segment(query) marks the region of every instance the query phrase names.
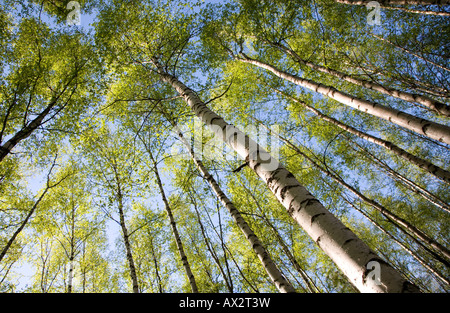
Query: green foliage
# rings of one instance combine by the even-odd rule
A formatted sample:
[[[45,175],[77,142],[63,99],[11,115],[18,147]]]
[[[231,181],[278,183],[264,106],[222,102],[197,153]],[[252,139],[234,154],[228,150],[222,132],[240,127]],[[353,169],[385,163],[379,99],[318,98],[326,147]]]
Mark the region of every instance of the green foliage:
[[[335,88],[353,96],[380,103],[448,126],[448,117],[439,116],[416,104],[400,100],[315,70],[276,47],[281,43],[309,62],[390,87],[429,96],[448,104],[449,93],[448,51],[449,19],[394,10],[382,10],[382,26],[368,26],[366,7],[344,5],[331,0],[301,1],[284,0],[268,1],[80,1],[82,14],[95,12],[95,22],[89,31],[65,25],[68,1],[30,1],[26,3],[10,0],[0,7],[0,147],[28,127],[44,110],[49,109],[41,123],[19,141],[0,163],[0,250],[4,248],[22,223],[26,223],[0,262],[0,292],[67,292],[72,279],[72,292],[131,292],[130,270],[118,210],[122,207],[141,292],[191,292],[191,288],[183,268],[155,176],[155,162],[200,292],[277,292],[244,235],[194,165],[177,135],[180,129],[201,159],[269,252],[275,263],[299,292],[357,292],[326,254],[301,230],[261,180],[247,165],[236,171],[244,163],[192,114],[191,104],[161,78],[161,68],[193,89],[208,106],[229,122],[249,132],[252,127],[260,132],[249,135],[274,153],[279,145],[279,160],[321,203],[395,268],[425,292],[448,292],[450,286],[437,276],[448,277],[447,259],[410,235],[343,185],[342,181],[415,226],[442,245],[449,243],[449,185],[383,148],[348,133],[313,114],[302,105],[279,94],[275,88],[348,125],[390,141],[448,171],[449,146],[423,138],[367,114],[349,108],[309,90],[294,85],[262,69],[235,59],[242,52],[285,71]],[[25,267],[32,273],[25,286],[17,281]],[[260,125],[277,127],[279,134],[270,133]],[[37,206],[29,221],[25,219],[33,206]],[[287,140],[300,149],[296,152]]]

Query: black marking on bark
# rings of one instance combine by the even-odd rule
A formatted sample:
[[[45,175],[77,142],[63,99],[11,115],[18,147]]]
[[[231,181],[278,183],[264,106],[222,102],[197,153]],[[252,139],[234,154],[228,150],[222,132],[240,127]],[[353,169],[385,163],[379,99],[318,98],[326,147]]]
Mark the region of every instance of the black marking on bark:
[[[252,245],[252,249],[255,250],[261,245],[259,243],[255,243]]]
[[[342,247],[343,247],[352,241],[357,240],[354,238],[349,238],[351,239],[347,239],[342,245]]]
[[[319,236],[316,240],[316,244],[320,247],[321,236]]]
[[[212,125],[214,120],[218,119],[216,120],[220,120],[223,119],[217,116],[216,116],[214,117],[210,120],[210,125]]]
[[[291,216],[293,212],[294,211],[293,204],[294,203],[296,202],[296,198],[294,197],[291,201],[288,206],[288,212]],[[302,209],[301,206],[300,206],[298,210],[298,212]]]
[[[269,185],[271,184],[273,180],[277,180],[278,178],[275,177],[277,173],[281,170],[283,169],[280,168],[278,168],[272,172],[270,177],[267,180],[267,184]]]
[[[323,215],[327,215],[324,213],[320,213],[313,215],[311,218],[311,224],[313,224],[316,219],[320,216]]]
[[[422,132],[425,134],[427,134],[427,130],[431,125],[432,124],[428,123],[423,126],[422,127]]]
[[[291,172],[287,172],[289,173],[286,175],[286,178],[290,179],[294,178],[292,179],[295,179],[295,177]]]
[[[253,169],[256,173],[258,167],[261,166],[261,163],[258,162],[257,161],[253,167]]]
[[[280,197],[283,202],[285,197],[286,192],[290,189],[299,186],[297,185],[289,185],[284,187],[283,187],[280,192]]]
[[[307,199],[300,202],[300,204],[301,208],[305,207],[305,208],[310,205],[314,204],[315,202],[319,202],[318,200],[314,198],[309,198],[311,199]]]

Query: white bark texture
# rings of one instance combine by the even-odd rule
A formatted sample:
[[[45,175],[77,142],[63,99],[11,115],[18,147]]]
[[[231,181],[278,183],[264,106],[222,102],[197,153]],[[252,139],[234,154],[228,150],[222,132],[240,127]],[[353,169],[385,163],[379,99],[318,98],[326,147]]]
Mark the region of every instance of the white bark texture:
[[[153,61],[158,68],[161,79],[172,86],[184,99],[196,115],[241,156],[249,162],[249,166],[263,179],[276,197],[283,205],[292,217],[318,245],[335,263],[354,286],[362,292],[419,292],[418,288],[407,281],[392,267],[378,256],[344,224],[332,214],[299,183],[296,178],[266,151],[252,140],[208,108],[194,92],[173,76],[165,72],[159,64]],[[374,261],[379,263],[379,282],[373,277],[370,265]]]
[[[283,45],[278,43],[271,43],[276,47],[290,55],[296,60],[301,63],[317,71],[331,75],[356,85],[364,87],[368,89],[374,90],[384,94],[392,96],[405,101],[419,103],[444,116],[450,116],[450,107],[446,104],[423,95],[410,93],[395,89],[386,87],[374,82],[357,78],[342,72],[333,69],[318,65],[303,59],[294,51]]]
[[[253,59],[241,54],[243,58],[236,58],[237,60],[254,65],[267,70],[279,77],[298,85],[319,93],[348,106],[358,110],[386,120],[405,128],[430,138],[450,145],[450,127],[417,117],[390,107],[388,107],[362,99],[354,97],[329,86],[317,83],[313,81],[296,76],[280,70],[273,66],[258,60]]]
[[[365,140],[376,144],[390,151],[396,155],[408,161],[412,164],[426,171],[450,185],[450,172],[437,166],[430,162],[415,155],[410,153],[391,142],[358,130],[353,127],[339,121],[322,113],[322,112],[291,96],[285,93],[275,89],[275,90],[286,98],[291,100],[301,105],[313,113],[320,118],[344,130]]]
[[[182,131],[177,131],[178,135],[188,151],[197,168],[203,175],[222,204],[229,212],[237,225],[245,236],[255,253],[257,255],[270,278],[280,292],[285,293],[292,293],[296,292],[295,289],[287,279],[286,279],[272,259],[270,255],[253,231],[242,216],[239,211],[221,189],[217,182],[204,165],[196,156],[191,146],[183,136]]]

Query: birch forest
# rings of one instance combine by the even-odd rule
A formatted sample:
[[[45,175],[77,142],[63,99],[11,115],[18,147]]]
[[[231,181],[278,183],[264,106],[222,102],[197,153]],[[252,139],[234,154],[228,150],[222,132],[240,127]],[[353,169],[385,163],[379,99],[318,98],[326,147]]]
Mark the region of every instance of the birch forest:
[[[450,291],[450,1],[239,0],[78,0],[1,0],[0,17],[0,293],[262,293],[445,293]]]

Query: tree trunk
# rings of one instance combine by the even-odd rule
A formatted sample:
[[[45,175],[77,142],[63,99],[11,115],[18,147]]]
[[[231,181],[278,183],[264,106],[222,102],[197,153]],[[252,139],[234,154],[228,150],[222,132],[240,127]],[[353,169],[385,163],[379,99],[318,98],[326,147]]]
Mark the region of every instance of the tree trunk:
[[[69,263],[68,284],[68,293],[72,293],[73,285],[74,260],[75,258],[76,251],[74,250],[76,249],[75,244],[75,215],[76,207],[73,198],[73,191],[71,194],[71,219],[70,232],[71,230],[70,237],[70,248]]]
[[[203,176],[207,181],[222,204],[229,212],[237,225],[245,236],[254,251],[260,260],[265,270],[274,284],[280,292],[289,293],[295,292],[294,288],[288,280],[284,276],[273,261],[270,255],[262,244],[259,239],[241,215],[239,211],[223,192],[214,178],[199,159],[195,155],[191,145],[185,140],[181,131],[177,131],[178,135],[188,151],[194,163]]]
[[[367,197],[344,181],[343,179],[330,172],[330,171],[325,169],[304,153],[295,145],[279,134],[276,134],[279,138],[288,144],[288,146],[299,154],[307,159],[317,168],[334,180],[353,193],[362,200],[374,208],[389,220],[407,229],[413,235],[424,243],[428,245],[433,249],[443,254],[445,257],[450,259],[450,251],[445,247],[405,220],[392,212],[377,202]],[[447,261],[441,259],[438,255],[434,254],[437,259],[444,262],[445,265],[449,265]],[[400,226],[400,230],[404,231]]]
[[[48,107],[40,113],[36,118],[23,128],[19,131],[11,138],[0,147],[0,163],[4,159],[19,142],[25,139],[31,135],[35,129],[37,129],[42,123],[43,119],[47,116],[50,111],[55,105],[57,101],[52,101]]]
[[[319,290],[312,280],[305,271],[300,265],[295,258],[293,254],[292,254],[284,240],[276,228],[269,220],[266,216],[259,202],[251,191],[246,187],[244,183],[241,182],[241,185],[247,192],[251,197],[255,203],[261,215],[256,216],[260,218],[271,228],[282,248],[282,249],[296,270],[300,275],[305,282],[307,286],[307,291],[312,293],[319,292]]]
[[[293,83],[324,95],[350,107],[372,115],[389,121],[410,130],[444,143],[450,144],[450,127],[420,118],[398,110],[365,100],[357,98],[336,89],[332,87],[317,83],[311,80],[301,78],[282,71],[273,66],[258,60],[252,59],[241,53],[244,58],[236,58],[237,60],[254,65],[267,70],[279,77],[287,80]]]
[[[67,293],[72,293],[73,280],[73,276],[74,266],[73,264],[74,260],[72,256],[69,260],[69,265],[68,282],[68,286]]]
[[[345,201],[349,204],[356,210],[366,217],[372,224],[389,237],[399,245],[403,249],[408,253],[436,277],[446,284],[450,285],[450,280],[444,276],[441,272],[426,263],[427,262],[420,257],[417,253],[413,251],[404,244],[395,238],[391,233],[386,230],[377,222],[365,212],[349,201],[343,197],[344,201]]]
[[[117,186],[117,195],[118,209],[120,220],[120,224],[124,241],[126,251],[126,255],[129,265],[130,275],[132,282],[133,293],[139,293],[139,288],[135,266],[131,248],[131,245],[129,241],[129,234],[126,225],[123,209],[123,198],[120,181],[115,167],[114,168]]]
[[[420,59],[444,70],[450,72],[450,69],[447,68],[428,59],[416,53],[398,45],[387,39],[374,34],[370,34],[374,37],[382,41],[386,42],[391,45],[402,51],[412,55]]]
[[[153,246],[153,242],[150,238],[150,242],[152,257],[154,263],[155,269],[155,273],[157,278],[158,286],[159,293],[164,293],[163,287],[162,285],[162,281],[161,277],[159,273],[159,268],[157,260]]]
[[[272,192],[293,218],[319,246],[335,263],[355,286],[362,292],[418,292],[418,288],[405,280],[398,272],[379,257],[362,241],[339,220],[333,215],[298,182],[296,178],[266,151],[247,136],[227,123],[219,116],[208,108],[193,91],[183,84],[175,77],[165,72],[161,65],[156,60],[152,60],[157,68],[162,80],[172,86],[184,99],[196,115],[243,158],[249,162],[249,166],[264,180]],[[381,284],[372,279],[368,279],[369,272],[367,266],[370,261],[375,261],[379,264]]]
[[[292,56],[295,60],[317,71],[335,76],[336,77],[356,85],[364,87],[368,89],[374,90],[387,95],[392,96],[405,101],[419,103],[444,116],[450,116],[450,107],[444,103],[422,95],[405,92],[392,88],[388,88],[374,82],[353,77],[352,76],[336,70],[318,65],[303,59],[294,51],[279,43],[269,43]]]
[[[52,185],[50,185],[50,176],[53,169],[56,163],[56,156],[55,158],[47,176],[47,180],[46,187],[39,198],[38,199],[34,204],[23,221],[22,222],[19,227],[13,234],[11,238],[10,238],[5,246],[2,250],[0,254],[0,263],[4,257],[11,246],[17,237],[25,227],[29,220],[32,216],[40,203],[46,194],[50,189],[55,187],[60,184],[63,180],[67,178],[69,175],[66,176],[61,179],[56,183]]]
[[[300,265],[294,256],[289,249],[287,245],[284,241],[284,240],[275,227],[268,219],[266,216],[262,216],[263,219],[266,224],[271,228],[282,248],[282,249],[286,255],[293,265],[296,270],[300,275],[305,282],[307,286],[307,290],[312,293],[318,292],[319,291],[317,287],[312,280],[308,275],[306,272]]]
[[[42,200],[48,189],[46,189],[35,203],[28,213],[24,220],[23,220],[18,229],[14,232],[12,236],[8,241],[6,245],[2,250],[0,254],[0,263],[4,257],[11,246],[14,242],[17,237],[25,227],[31,217],[34,213],[37,207]]]
[[[59,99],[62,95],[67,89],[69,85],[77,76],[76,74],[71,76],[71,77],[62,90],[58,95],[54,95],[47,106],[38,116],[25,126],[6,142],[0,146],[0,162],[4,159],[19,142],[29,137],[38,127],[42,125],[44,119],[49,113],[57,104]],[[76,90],[74,89],[72,93]]]
[[[352,141],[356,145],[357,145],[362,152],[368,155],[369,159],[385,170],[391,177],[402,184],[407,188],[419,195],[429,202],[443,210],[450,213],[450,206],[444,201],[429,191],[410,180],[390,167],[384,162],[368,151],[357,143]],[[354,148],[351,148],[356,151],[358,151]]]
[[[152,153],[151,153],[150,149],[146,149],[153,163],[153,170],[155,174],[160,193],[165,206],[166,211],[168,215],[173,234],[174,234],[176,245],[180,255],[180,257],[190,284],[193,293],[199,293],[195,278],[191,270],[189,262],[184,250],[183,244],[177,228],[175,220],[170,206],[165,194],[159,174],[156,161],[153,157]]]
[[[356,129],[324,114],[320,111],[293,97],[276,89],[273,89],[285,97],[301,105],[313,113],[320,118],[346,131],[363,139],[376,144],[390,151],[396,155],[406,160],[412,164],[426,171],[441,180],[449,184],[450,184],[450,172],[443,169],[424,159],[418,157],[404,150],[393,143],[371,135]]]
[[[433,5],[431,4],[438,5],[445,5],[450,3],[450,1],[446,0],[413,1],[403,0],[379,0],[375,2],[377,2],[380,4],[380,8],[392,10],[398,10],[407,12],[412,13],[428,15],[445,16],[450,16],[450,12],[444,12],[428,10],[416,10],[403,7],[393,6],[389,5]],[[352,5],[362,5],[367,6],[372,1],[350,0],[336,0],[336,2]]]
[[[232,281],[229,280],[230,277],[226,274],[224,269],[215,250],[213,246],[210,245],[209,240],[209,239],[206,234],[205,229],[201,220],[200,214],[195,201],[194,197],[192,197],[189,192],[192,203],[196,212],[197,218],[200,228],[202,236],[204,240],[206,246],[210,254],[214,260],[218,267],[221,273],[227,287],[229,293],[233,293],[233,286]]]

